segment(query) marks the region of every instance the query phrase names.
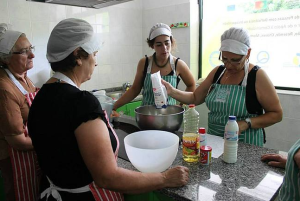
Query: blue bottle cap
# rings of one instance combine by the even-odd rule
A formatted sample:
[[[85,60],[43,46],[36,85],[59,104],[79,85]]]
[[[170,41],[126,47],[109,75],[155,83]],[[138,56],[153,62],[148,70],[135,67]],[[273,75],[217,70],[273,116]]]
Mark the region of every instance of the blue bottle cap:
[[[229,116],[229,120],[236,120],[236,116]]]

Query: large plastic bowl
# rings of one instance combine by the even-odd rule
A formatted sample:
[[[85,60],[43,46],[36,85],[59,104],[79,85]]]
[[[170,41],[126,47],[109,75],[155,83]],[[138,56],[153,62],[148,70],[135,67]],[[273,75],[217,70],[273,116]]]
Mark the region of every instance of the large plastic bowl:
[[[142,172],[162,172],[169,168],[172,164],[177,155],[179,142],[179,137],[172,133],[164,131],[152,130],[145,131],[140,131],[127,135],[124,139],[125,149],[128,157],[133,166],[138,170]]]
[[[183,119],[183,117],[184,109],[181,107],[173,105],[167,106],[167,108],[159,109],[155,109],[157,108],[153,105],[148,105],[144,106],[141,106],[135,109],[136,119],[136,121],[138,125],[141,130],[160,130],[172,132],[177,131],[181,126]]]

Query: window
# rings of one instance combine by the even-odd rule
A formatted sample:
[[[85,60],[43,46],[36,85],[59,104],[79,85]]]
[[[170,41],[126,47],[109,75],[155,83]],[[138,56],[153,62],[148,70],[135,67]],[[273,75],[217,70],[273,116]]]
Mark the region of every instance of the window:
[[[250,62],[263,68],[266,72],[275,86],[282,89],[300,90],[300,0],[203,0],[202,12],[203,16],[202,23],[202,48],[201,77],[206,77],[211,70],[221,62],[218,60],[220,43],[220,38],[223,32],[229,28],[234,26],[239,27],[243,27],[249,31],[251,38],[251,50]]]

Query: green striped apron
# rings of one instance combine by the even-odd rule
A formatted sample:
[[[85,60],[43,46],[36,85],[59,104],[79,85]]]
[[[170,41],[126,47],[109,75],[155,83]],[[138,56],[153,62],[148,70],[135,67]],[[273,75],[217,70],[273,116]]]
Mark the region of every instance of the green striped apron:
[[[226,68],[224,70],[220,75],[217,81],[211,87],[211,92],[207,96],[205,100],[207,106],[209,110],[208,117],[208,129],[207,133],[219,136],[224,136],[224,129],[230,115],[234,115],[237,117],[237,121],[259,116],[255,114],[249,114],[246,108],[246,104],[245,100],[246,94],[246,89],[248,74],[248,69],[249,68],[245,67],[245,75],[243,81],[241,85],[229,85],[217,84],[219,80],[225,72]],[[263,132],[262,128],[258,129],[248,129],[242,132],[239,136],[239,141],[259,146],[263,146]]]
[[[300,148],[300,138],[291,148],[288,153],[288,157],[285,169],[286,174],[285,175],[283,183],[279,193],[279,200],[282,201],[299,201],[300,199],[300,170],[294,160],[294,156]]]
[[[153,95],[151,76],[151,71],[153,59],[152,60],[153,56],[151,59],[149,57],[149,63],[147,69],[147,73],[144,82],[143,93],[142,91],[143,96],[142,105],[155,105],[154,94]],[[177,84],[177,77],[175,68],[175,64],[173,58],[173,57],[170,53],[170,62],[172,70],[174,73],[173,75],[161,76],[165,81],[169,82],[172,86],[176,88]],[[168,99],[168,105],[176,105],[176,100],[173,98],[169,96]]]

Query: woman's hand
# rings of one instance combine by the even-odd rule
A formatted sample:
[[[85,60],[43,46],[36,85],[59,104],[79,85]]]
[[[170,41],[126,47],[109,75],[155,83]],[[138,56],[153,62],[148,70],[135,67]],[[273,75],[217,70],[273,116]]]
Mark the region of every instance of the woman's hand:
[[[285,168],[286,162],[287,162],[287,158],[279,154],[265,154],[261,156],[261,160],[264,161],[266,161],[269,166],[284,168]]]
[[[116,110],[112,110],[111,117],[120,117],[120,115]]]
[[[239,134],[241,134],[241,133],[249,128],[248,124],[243,120],[239,120],[241,121],[237,121],[239,128]]]
[[[171,95],[173,88],[173,86],[169,83],[162,79],[161,78],[161,82],[166,88],[168,96],[169,95]]]
[[[300,149],[299,149],[294,156],[294,160],[296,164],[297,164],[299,169],[300,169]]]
[[[172,168],[162,173],[165,179],[166,187],[179,187],[187,184],[189,179],[189,169],[185,167],[181,166],[177,166],[177,167]]]

